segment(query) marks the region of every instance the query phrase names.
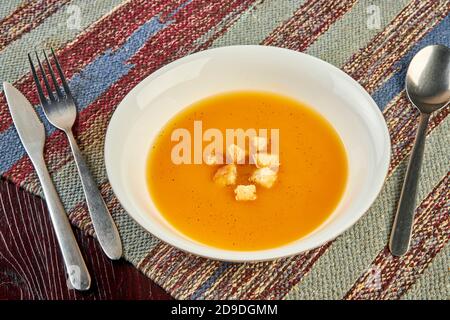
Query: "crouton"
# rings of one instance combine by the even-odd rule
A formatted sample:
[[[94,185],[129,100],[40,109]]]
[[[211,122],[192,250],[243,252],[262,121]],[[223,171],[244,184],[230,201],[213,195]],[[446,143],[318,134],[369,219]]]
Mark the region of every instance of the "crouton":
[[[235,191],[235,199],[238,201],[251,201],[256,200],[257,196],[256,195],[256,189],[255,185],[250,184],[252,185],[239,185],[235,188],[234,193]]]
[[[263,187],[267,188],[271,188],[275,182],[277,178],[277,173],[271,169],[267,167],[263,167],[255,170],[249,179],[250,182],[253,182]]]
[[[257,168],[262,168],[267,167],[271,168],[275,170],[279,167],[279,156],[275,154],[261,153],[257,153],[253,155],[253,160]]]
[[[234,163],[241,164],[245,163],[245,157],[246,153],[244,149],[241,148],[235,144],[230,144],[227,149],[227,163]]]
[[[256,137],[252,137],[250,142],[252,147],[253,147],[254,151],[259,152],[264,151],[264,153],[267,149],[267,138],[263,137],[255,136]]]
[[[216,172],[213,178],[213,181],[217,184],[222,186],[226,186],[233,185],[236,183],[237,173],[237,169],[235,164],[229,164],[219,168]]]

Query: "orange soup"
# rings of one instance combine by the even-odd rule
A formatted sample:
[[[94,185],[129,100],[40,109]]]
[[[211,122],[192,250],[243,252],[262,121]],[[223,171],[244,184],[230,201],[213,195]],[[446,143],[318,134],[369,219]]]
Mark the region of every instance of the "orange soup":
[[[216,95],[197,102],[182,111],[169,121],[155,140],[148,156],[147,177],[150,196],[161,213],[177,230],[194,240],[215,247],[233,250],[257,250],[273,248],[297,240],[318,228],[331,214],[343,195],[347,178],[347,160],[344,147],[337,133],[323,117],[307,106],[290,98],[267,92],[242,91]],[[233,191],[237,185],[248,185],[254,165],[250,164],[237,165],[237,176],[235,184],[225,186],[214,183],[213,178],[222,165],[194,164],[175,164],[171,158],[172,150],[178,142],[172,140],[172,132],[179,128],[186,128],[194,138],[194,121],[202,121],[203,131],[214,127],[225,133],[226,129],[248,128],[263,129],[279,129],[279,165],[276,181],[270,189],[256,185],[256,198],[252,201],[237,201]],[[204,147],[209,142],[202,142]]]

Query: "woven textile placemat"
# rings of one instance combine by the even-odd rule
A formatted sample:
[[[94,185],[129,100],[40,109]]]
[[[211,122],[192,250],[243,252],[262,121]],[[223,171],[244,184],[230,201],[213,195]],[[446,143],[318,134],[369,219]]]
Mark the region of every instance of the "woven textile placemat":
[[[113,0],[91,1],[75,0],[20,1],[12,0],[0,3],[0,80],[10,82],[23,92],[42,115],[26,59],[26,53],[36,49],[55,47],[79,106],[79,115],[75,128],[75,134],[118,226],[124,245],[124,257],[175,297],[183,299],[450,299],[450,229],[449,224],[450,190],[450,124],[448,107],[440,111],[431,119],[419,189],[411,251],[401,258],[392,257],[386,246],[409,154],[412,147],[418,114],[405,97],[404,78],[408,62],[419,49],[429,44],[441,43],[450,46],[450,2],[434,0],[423,1],[287,0],[133,0],[129,1]],[[392,144],[392,156],[388,177],[381,193],[373,205],[357,224],[335,240],[318,248],[294,257],[256,264],[242,264],[213,261],[186,254],[157,240],[135,223],[121,207],[107,180],[103,157],[103,147],[107,125],[117,105],[134,86],[157,69],[176,59],[200,50],[234,44],[259,44],[283,47],[308,53],[331,63],[343,70],[360,83],[372,96],[382,111],[389,128]],[[72,223],[92,235],[93,231],[84,201],[83,192],[66,138],[43,119],[47,132],[45,158]],[[13,126],[2,91],[0,101],[0,169],[1,175],[37,195],[42,195],[40,184]]]

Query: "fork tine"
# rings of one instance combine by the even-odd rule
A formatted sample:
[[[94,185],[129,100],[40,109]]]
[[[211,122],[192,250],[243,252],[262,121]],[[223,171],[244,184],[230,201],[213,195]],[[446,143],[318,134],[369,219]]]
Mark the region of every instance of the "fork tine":
[[[50,99],[52,102],[56,101],[55,97],[53,95],[52,90],[48,82],[48,80],[45,72],[38,55],[36,51],[35,53],[36,59],[37,59],[40,71],[41,71],[42,77],[44,81],[45,86]]]
[[[39,99],[41,103],[42,106],[47,105],[48,101],[46,99],[44,94],[36,71],[33,63],[32,60],[30,53],[28,53],[28,57],[30,65],[34,80],[35,84],[37,88]]]
[[[63,85],[64,90],[67,96],[73,99],[73,97],[69,87],[67,83],[62,69],[60,65],[59,61],[56,56],[54,52],[53,48],[51,48],[51,52],[57,69],[59,75]]]
[[[64,98],[63,94],[59,86],[55,75],[53,71],[53,69],[50,63],[47,55],[44,49],[43,52],[48,70],[49,70],[56,92],[59,98],[62,99]]]

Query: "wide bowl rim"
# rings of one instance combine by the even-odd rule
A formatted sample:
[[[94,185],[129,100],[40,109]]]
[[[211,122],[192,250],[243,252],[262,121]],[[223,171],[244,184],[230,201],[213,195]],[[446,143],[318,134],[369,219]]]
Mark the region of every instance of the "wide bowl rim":
[[[267,261],[294,256],[303,252],[320,247],[326,243],[333,240],[353,226],[368,210],[377,198],[381,191],[388,174],[391,155],[391,142],[389,132],[383,114],[374,100],[360,84],[346,73],[340,69],[329,63],[316,57],[300,52],[288,49],[278,47],[257,45],[234,45],[209,49],[191,54],[183,57],[163,66],[146,77],[130,90],[116,108],[108,124],[106,134],[104,148],[104,158],[107,176],[113,192],[128,215],[138,224],[153,236],[166,243],[184,252],[205,258],[221,261],[230,262],[258,262]],[[328,239],[298,250],[292,250],[286,253],[280,252],[280,249],[290,244],[268,249],[251,251],[237,251],[221,249],[199,244],[188,249],[163,232],[142,220],[140,215],[133,214],[133,208],[128,208],[124,201],[121,201],[121,197],[126,197],[121,192],[114,169],[108,159],[109,151],[112,141],[113,132],[119,117],[119,112],[130,95],[138,91],[145,81],[149,81],[156,78],[160,75],[182,63],[219,51],[228,50],[240,50],[248,48],[262,50],[271,50],[287,52],[290,54],[306,56],[320,64],[324,64],[342,77],[351,82],[367,101],[367,106],[369,106],[384,130],[383,131],[384,148],[386,152],[380,164],[382,172],[377,179],[376,187],[372,188],[371,194],[366,197],[365,206],[355,215],[339,228],[329,235]]]

